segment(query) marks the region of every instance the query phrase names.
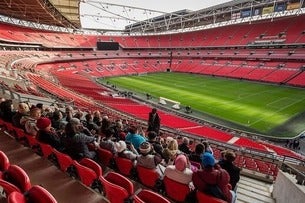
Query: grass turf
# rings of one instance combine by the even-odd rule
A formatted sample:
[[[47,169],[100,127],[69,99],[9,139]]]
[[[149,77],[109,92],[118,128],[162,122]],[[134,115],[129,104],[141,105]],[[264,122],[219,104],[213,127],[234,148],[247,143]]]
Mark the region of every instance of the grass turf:
[[[211,77],[193,74],[175,73],[158,73],[156,74],[150,74],[142,76],[130,76],[107,78],[107,81],[120,87],[136,92],[149,93],[155,97],[164,97],[181,102],[182,105],[189,105],[194,109],[237,124],[253,129],[262,133],[267,134],[282,125],[289,121],[294,117],[305,111],[305,93],[304,89],[273,85],[256,83],[252,82]],[[304,130],[302,125],[297,128],[291,129],[286,134],[281,136],[294,136]]]

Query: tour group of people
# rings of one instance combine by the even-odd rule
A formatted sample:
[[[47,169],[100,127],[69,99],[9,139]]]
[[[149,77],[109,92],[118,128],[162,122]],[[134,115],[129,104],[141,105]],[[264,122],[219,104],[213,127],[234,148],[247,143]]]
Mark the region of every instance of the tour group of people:
[[[159,174],[161,181],[165,176],[190,187],[190,191],[197,190],[214,195],[211,191],[216,188],[220,193],[218,197],[230,203],[236,201],[236,189],[239,179],[240,169],[233,164],[236,157],[235,153],[229,150],[222,153],[221,159],[216,160],[213,154],[213,150],[210,146],[207,141],[199,142],[195,145],[194,150],[190,146],[190,141],[188,137],[184,137],[180,140],[172,136],[165,137],[160,131],[161,123],[161,119],[156,108],[152,109],[148,116],[147,126],[143,126],[132,123],[125,119],[117,118],[113,119],[109,116],[99,111],[89,112],[83,112],[78,109],[74,109],[70,106],[63,108],[46,107],[40,103],[33,105],[23,102],[19,103],[15,109],[11,100],[3,100],[0,104],[0,115],[3,120],[7,122],[11,122],[16,127],[23,129],[27,134],[31,135],[41,142],[46,143],[57,149],[69,155],[74,159],[78,160],[84,157],[99,161],[95,150],[88,146],[100,147],[108,150],[117,156],[124,157],[133,161],[134,166],[139,165],[156,170]]]

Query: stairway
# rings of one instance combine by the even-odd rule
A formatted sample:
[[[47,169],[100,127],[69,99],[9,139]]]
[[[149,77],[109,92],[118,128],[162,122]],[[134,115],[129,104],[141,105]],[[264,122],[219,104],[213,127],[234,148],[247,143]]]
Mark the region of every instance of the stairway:
[[[262,181],[251,178],[245,176],[241,176],[239,183],[238,181],[237,195],[237,199],[236,203],[275,203],[275,201],[272,197],[272,193],[273,185],[269,183],[266,183]]]

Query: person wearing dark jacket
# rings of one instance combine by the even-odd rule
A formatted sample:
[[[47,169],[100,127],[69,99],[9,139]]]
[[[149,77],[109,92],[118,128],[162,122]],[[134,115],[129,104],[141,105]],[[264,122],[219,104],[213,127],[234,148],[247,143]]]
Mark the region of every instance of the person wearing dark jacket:
[[[189,138],[185,137],[183,137],[182,142],[178,147],[179,150],[184,153],[188,155],[192,152],[189,147],[189,142],[190,144]]]
[[[157,109],[155,108],[153,108],[151,112],[149,114],[148,123],[148,127],[147,131],[153,131],[157,133],[158,136],[159,134],[160,126],[160,122],[161,120],[157,112]]]
[[[49,118],[43,117],[41,117],[37,120],[36,125],[39,130],[36,136],[36,139],[40,142],[51,145],[51,146],[60,151],[64,151],[64,147],[62,143],[61,142],[60,138],[55,131],[54,128],[51,127],[51,121]]]
[[[230,183],[232,187],[232,190],[236,191],[236,186],[240,178],[240,170],[242,170],[233,164],[235,163],[233,163],[236,157],[235,153],[231,151],[226,151],[224,155],[224,159],[219,162],[219,165],[229,173],[230,177]]]

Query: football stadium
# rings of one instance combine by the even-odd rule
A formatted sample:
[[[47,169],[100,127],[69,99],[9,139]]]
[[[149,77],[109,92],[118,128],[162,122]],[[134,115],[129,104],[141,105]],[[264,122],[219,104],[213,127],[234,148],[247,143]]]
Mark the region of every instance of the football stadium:
[[[0,203],[127,203],[176,203],[180,202],[219,203],[303,203],[305,198],[305,6],[304,0],[241,0],[206,2],[176,2],[171,6],[169,2],[137,1],[59,0],[5,0],[0,2],[0,82],[1,86],[0,125]]]

